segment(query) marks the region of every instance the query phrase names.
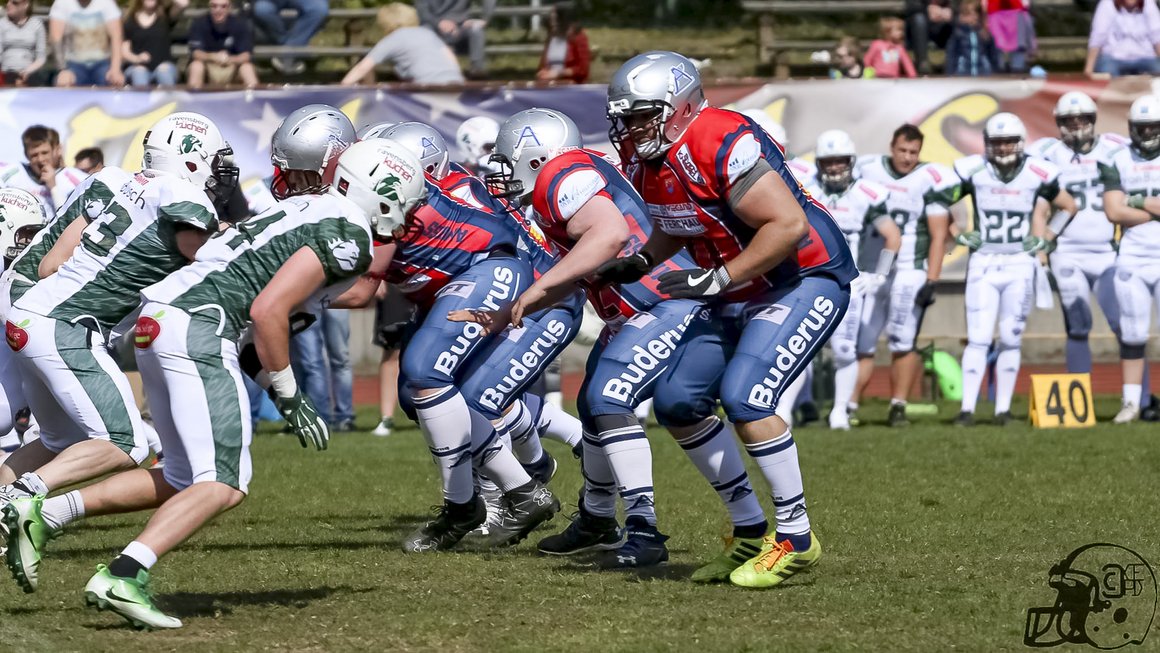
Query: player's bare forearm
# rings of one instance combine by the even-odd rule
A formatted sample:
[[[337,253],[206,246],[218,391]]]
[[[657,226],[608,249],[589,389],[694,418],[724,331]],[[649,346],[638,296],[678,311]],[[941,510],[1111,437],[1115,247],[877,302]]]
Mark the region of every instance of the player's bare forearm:
[[[1103,197],[1106,215],[1110,221],[1123,227],[1130,227],[1146,223],[1152,220],[1152,214],[1148,210],[1131,207],[1127,205],[1127,196],[1122,190],[1109,190],[1104,192]],[[1147,199],[1144,207],[1148,206]]]
[[[684,239],[664,233],[660,228],[654,228],[648,240],[641,251],[651,258],[649,260],[659,263],[669,259],[684,247]]]
[[[305,302],[312,294],[326,282],[325,270],[316,254],[308,248],[303,248],[294,253],[283,265],[254,301],[250,309],[250,317],[253,322],[254,342],[263,369],[274,371],[284,370],[290,366],[289,349],[289,318],[294,308]]]
[[[397,246],[393,244],[375,246],[371,267],[347,290],[329,304],[331,308],[361,308],[365,307],[375,300],[379,294],[380,288],[385,285],[385,275]]]
[[[44,278],[56,272],[59,267],[72,256],[74,250],[80,242],[87,223],[83,218],[76,218],[64,231],[50,250],[39,263],[38,274],[40,278]]]
[[[945,256],[950,229],[950,220],[949,215],[936,216],[927,216],[928,229],[930,236],[930,243],[927,274],[928,280],[936,281],[941,277],[941,270]]]
[[[888,217],[887,216],[875,223],[875,227],[878,232],[884,239],[884,249],[891,251],[897,254],[901,247],[901,232],[896,223]]]

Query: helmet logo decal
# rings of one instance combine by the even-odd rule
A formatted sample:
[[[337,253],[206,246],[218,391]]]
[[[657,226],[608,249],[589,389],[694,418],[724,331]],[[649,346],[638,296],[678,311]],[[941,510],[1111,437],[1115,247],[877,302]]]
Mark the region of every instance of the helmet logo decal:
[[[192,152],[196,149],[201,149],[202,141],[192,134],[186,134],[182,139],[179,145],[179,151],[183,154],[188,154]]]
[[[439,154],[440,149],[430,137],[425,136],[421,138],[422,154],[420,158],[424,158]]]
[[[685,69],[685,64],[681,63],[671,67],[670,70],[673,76],[674,90],[674,95],[679,95],[693,83],[694,79]]]
[[[518,152],[524,148],[533,146],[542,147],[542,143],[530,125],[525,125],[520,131],[516,132],[518,138],[514,149]]]
[[[375,193],[387,199],[397,203],[401,201],[399,194],[399,190],[400,182],[399,178],[392,175],[387,175],[377,183],[374,189]]]

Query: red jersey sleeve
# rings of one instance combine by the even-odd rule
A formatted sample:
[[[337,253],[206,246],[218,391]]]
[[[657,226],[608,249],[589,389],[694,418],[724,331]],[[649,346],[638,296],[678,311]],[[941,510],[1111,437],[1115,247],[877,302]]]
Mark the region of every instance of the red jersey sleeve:
[[[703,109],[703,115],[690,126],[689,130],[675,147],[670,159],[687,188],[701,201],[726,201],[733,185],[741,175],[750,170],[763,155],[761,141],[747,120],[741,115],[731,111],[712,108]]]
[[[609,182],[591,161],[591,154],[581,150],[575,150],[561,155],[551,160],[539,174],[533,194],[533,207],[540,220],[550,225],[563,225],[593,197],[599,194],[609,195],[605,189]]]

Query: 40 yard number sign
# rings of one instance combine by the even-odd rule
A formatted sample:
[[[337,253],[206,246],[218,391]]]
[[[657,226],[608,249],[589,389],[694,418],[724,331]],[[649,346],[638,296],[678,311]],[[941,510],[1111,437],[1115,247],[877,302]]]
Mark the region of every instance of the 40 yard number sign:
[[[1090,427],[1096,424],[1089,374],[1056,374],[1052,375],[1031,375],[1031,391],[1030,416],[1032,425],[1039,428],[1078,427]]]

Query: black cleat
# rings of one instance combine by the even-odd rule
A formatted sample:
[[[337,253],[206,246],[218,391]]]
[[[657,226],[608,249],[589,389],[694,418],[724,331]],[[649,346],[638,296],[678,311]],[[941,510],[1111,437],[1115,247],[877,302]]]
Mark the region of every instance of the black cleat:
[[[560,509],[559,500],[542,484],[533,479],[524,485],[504,494],[502,501],[503,508],[498,523],[491,526],[486,544],[493,547],[514,545],[526,538],[529,533],[541,524],[553,518]]]
[[[888,425],[892,427],[905,427],[910,426],[910,422],[907,418],[906,411],[906,404],[899,404],[895,403],[890,406],[888,418]]]
[[[1009,410],[1001,413],[996,414],[993,419],[993,424],[997,426],[1006,426],[1015,420],[1015,419]]]
[[[953,422],[954,425],[958,427],[967,427],[974,426],[975,422],[973,413],[963,411],[957,416]]]
[[[622,540],[618,523],[614,517],[600,517],[588,513],[581,502],[579,510],[573,517],[571,524],[561,533],[544,538],[538,545],[539,552],[548,555],[565,556],[594,551],[614,550],[621,546]]]
[[[1139,420],[1147,422],[1155,422],[1160,421],[1160,400],[1155,395],[1151,395],[1148,405],[1143,408],[1140,413]]]
[[[456,504],[446,501],[438,510],[435,518],[407,537],[402,543],[403,551],[409,553],[435,552],[448,550],[461,541],[465,536],[484,522],[487,517],[486,504],[477,493],[468,504]]]
[[[668,536],[664,535],[653,525],[648,524],[643,518],[635,516],[626,519],[626,541],[615,553],[615,567],[624,568],[639,568],[656,566],[668,561],[669,555],[665,546]]]
[[[534,480],[543,485],[547,485],[554,476],[558,468],[558,464],[555,460],[547,451],[543,451],[541,458],[535,462],[522,466],[527,474]]]

